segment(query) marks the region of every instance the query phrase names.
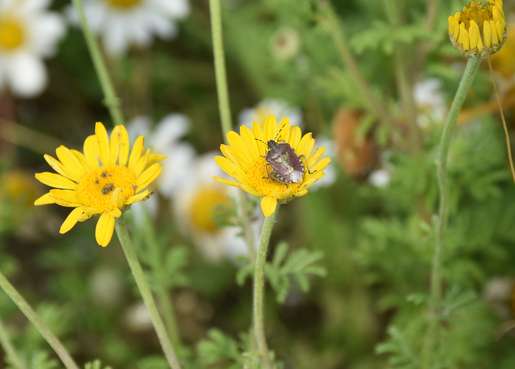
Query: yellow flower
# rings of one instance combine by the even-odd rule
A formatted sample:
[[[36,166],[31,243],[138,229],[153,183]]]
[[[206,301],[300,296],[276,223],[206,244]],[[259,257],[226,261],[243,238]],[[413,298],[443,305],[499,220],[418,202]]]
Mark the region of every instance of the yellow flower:
[[[503,0],[489,0],[484,4],[478,1],[471,1],[465,6],[461,12],[458,12],[448,18],[448,26],[450,39],[454,45],[467,56],[484,56],[492,54],[498,51],[502,46],[506,37],[506,26],[503,8]]]
[[[96,123],[95,134],[86,138],[83,147],[83,153],[60,145],[56,150],[57,159],[49,155],[44,155],[45,160],[57,173],[48,172],[38,173],[34,176],[44,184],[54,188],[35,201],[35,205],[57,204],[61,206],[74,208],[63,223],[59,231],[63,235],[79,222],[83,222],[95,215],[99,215],[95,234],[97,243],[104,247],[108,245],[112,237],[115,224],[115,219],[120,217],[124,207],[147,198],[151,193],[148,189],[149,185],[157,179],[161,171],[160,161],[165,157],[144,149],[144,136],[137,137],[131,152],[127,130],[121,125],[116,126],[109,137],[105,128],[102,123]]]
[[[322,157],[326,149],[322,147],[313,150],[315,142],[310,132],[302,136],[300,127],[290,125],[286,117],[277,125],[275,116],[271,116],[261,123],[253,122],[252,129],[241,125],[239,134],[233,131],[227,134],[228,145],[222,144],[220,148],[223,156],[217,156],[215,160],[222,170],[234,179],[232,180],[216,177],[219,182],[240,188],[254,196],[260,197],[263,214],[268,217],[274,213],[278,202],[283,202],[295,197],[303,196],[308,193],[308,187],[321,178],[324,174],[324,170],[330,162],[329,157]],[[294,150],[294,154],[299,158],[304,169],[300,178],[293,183],[286,184],[277,179],[270,164],[266,159],[268,148],[267,143],[271,140],[281,143],[286,143]],[[282,160],[287,160],[283,156]]]

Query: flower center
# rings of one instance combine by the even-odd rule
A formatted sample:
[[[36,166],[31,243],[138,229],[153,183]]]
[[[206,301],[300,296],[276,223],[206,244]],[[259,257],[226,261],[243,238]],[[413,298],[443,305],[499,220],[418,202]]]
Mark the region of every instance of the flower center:
[[[26,36],[24,28],[20,21],[13,17],[0,17],[0,51],[12,51],[20,47],[25,41]]]
[[[105,0],[109,6],[121,10],[128,10],[135,7],[140,4],[143,0]]]
[[[126,201],[128,199],[135,194],[136,186],[136,178],[132,171],[126,167],[118,166],[109,166],[111,167],[98,168],[85,175],[81,180],[76,191],[79,202],[85,206],[92,208],[99,212],[105,212],[113,210],[117,208],[120,209]]]
[[[218,212],[231,205],[231,201],[227,193],[221,188],[211,186],[202,188],[196,193],[190,204],[190,215],[193,226],[199,230],[209,233],[216,233],[220,227],[215,220]]]
[[[492,10],[492,6],[488,4],[486,5],[481,3],[477,1],[472,1],[466,5],[460,15],[460,21],[465,23],[467,30],[470,25],[470,21],[474,20],[481,28],[485,20],[486,21],[493,19]]]
[[[259,194],[263,196],[270,196],[280,200],[290,199],[299,189],[302,185],[302,181],[298,183],[286,184],[280,182],[272,178],[272,169],[263,157],[259,157],[250,168],[246,171],[248,184]]]

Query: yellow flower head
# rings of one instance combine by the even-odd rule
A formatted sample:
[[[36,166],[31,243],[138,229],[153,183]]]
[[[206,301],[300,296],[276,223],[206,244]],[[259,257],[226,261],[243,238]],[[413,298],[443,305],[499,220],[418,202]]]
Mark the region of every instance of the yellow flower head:
[[[492,54],[498,51],[502,46],[506,37],[506,27],[503,6],[503,0],[488,0],[487,4],[476,1],[470,1],[461,12],[458,12],[448,17],[448,26],[450,39],[454,45],[467,56],[484,56]]]
[[[63,223],[59,231],[63,235],[75,226],[77,222],[82,222],[96,215],[100,215],[96,228],[95,234],[97,243],[104,247],[108,245],[112,237],[115,224],[115,219],[120,217],[124,207],[147,198],[151,193],[148,189],[149,185],[157,179],[161,171],[160,161],[165,157],[144,149],[144,136],[137,137],[131,152],[128,133],[124,126],[120,125],[116,126],[109,137],[105,128],[102,123],[96,123],[95,134],[87,137],[84,143],[82,152],[61,146],[56,149],[57,159],[49,155],[44,155],[45,160],[57,173],[48,172],[38,173],[34,177],[44,184],[54,188],[35,201],[35,205],[57,204],[61,206],[74,208]]]
[[[310,132],[303,136],[299,127],[290,125],[287,119],[283,119],[278,125],[274,116],[270,116],[261,123],[253,122],[252,129],[241,125],[239,134],[233,131],[227,134],[228,145],[221,144],[222,156],[217,156],[215,160],[222,170],[234,179],[232,180],[217,177],[217,181],[240,188],[254,196],[261,197],[261,208],[265,216],[269,216],[274,213],[278,202],[283,202],[295,197],[306,195],[310,186],[324,175],[324,170],[330,162],[329,157],[322,157],[325,151],[323,147],[313,150],[315,142]],[[287,144],[296,158],[286,155],[281,155],[280,159],[284,165],[283,173],[276,173],[266,155],[270,152],[268,147],[271,140],[281,144]],[[300,160],[300,167],[301,171],[291,172],[292,165],[296,160]],[[281,174],[291,176],[294,180],[287,184],[279,178]],[[298,169],[299,165],[293,165]]]

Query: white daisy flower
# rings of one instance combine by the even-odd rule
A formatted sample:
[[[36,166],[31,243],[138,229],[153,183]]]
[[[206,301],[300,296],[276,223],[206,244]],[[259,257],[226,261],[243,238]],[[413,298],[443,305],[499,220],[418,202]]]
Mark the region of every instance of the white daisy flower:
[[[0,91],[6,88],[10,89],[14,94],[23,97],[32,97],[42,92],[47,83],[47,71],[41,59],[51,57],[55,52],[56,43],[61,39],[65,32],[64,23],[60,16],[47,10],[50,0],[0,0]]]
[[[281,118],[288,117],[291,124],[302,126],[302,114],[300,109],[296,108],[281,100],[273,99],[265,99],[255,107],[246,109],[240,113],[239,120],[240,125],[245,125],[249,126],[254,122],[263,122],[268,116],[273,115]]]
[[[129,122],[128,127],[129,134],[132,140],[139,135],[145,136],[146,142],[153,150],[168,157],[162,163],[162,172],[157,184],[157,188],[162,195],[169,197],[181,187],[187,179],[193,161],[195,156],[195,150],[190,144],[181,140],[189,130],[190,121],[186,116],[179,114],[169,114],[162,119],[153,129],[149,117],[138,117]]]
[[[325,155],[331,158],[331,163],[324,169],[325,174],[322,178],[312,185],[313,190],[314,189],[331,186],[335,182],[337,177],[336,160],[336,150],[334,141],[326,137],[322,136],[322,137],[317,138],[317,147],[325,147],[326,149]]]
[[[213,262],[226,258],[232,259],[247,254],[247,247],[241,235],[241,228],[234,226],[224,227],[217,223],[217,216],[221,215],[226,210],[230,210],[233,205],[232,197],[234,193],[231,189],[214,181],[213,177],[223,175],[214,160],[215,153],[209,153],[198,158],[188,173],[188,179],[184,186],[177,192],[173,206],[180,227],[184,234],[191,236],[193,241],[205,257]],[[261,219],[257,217],[253,224],[256,236]]]
[[[447,113],[447,107],[444,96],[442,92],[440,80],[434,78],[425,80],[416,84],[414,90],[415,100],[418,111],[417,124],[422,128],[426,128],[432,123],[442,123]]]
[[[166,39],[172,39],[177,33],[177,26],[176,21],[186,17],[189,13],[190,9],[188,0],[84,0],[85,13],[92,31],[100,35],[106,51],[113,56],[125,55],[130,46],[148,47],[156,36]],[[77,13],[72,9],[71,18],[74,23],[78,23]]]

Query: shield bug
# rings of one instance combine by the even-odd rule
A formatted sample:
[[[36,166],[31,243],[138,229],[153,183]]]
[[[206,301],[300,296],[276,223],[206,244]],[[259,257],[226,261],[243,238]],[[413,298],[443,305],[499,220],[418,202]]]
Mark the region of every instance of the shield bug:
[[[272,169],[270,175],[271,178],[276,181],[285,184],[293,184],[302,182],[305,171],[305,167],[301,157],[299,157],[288,143],[282,142],[278,142],[275,140],[269,140],[267,143],[268,150],[266,154],[265,159]]]

